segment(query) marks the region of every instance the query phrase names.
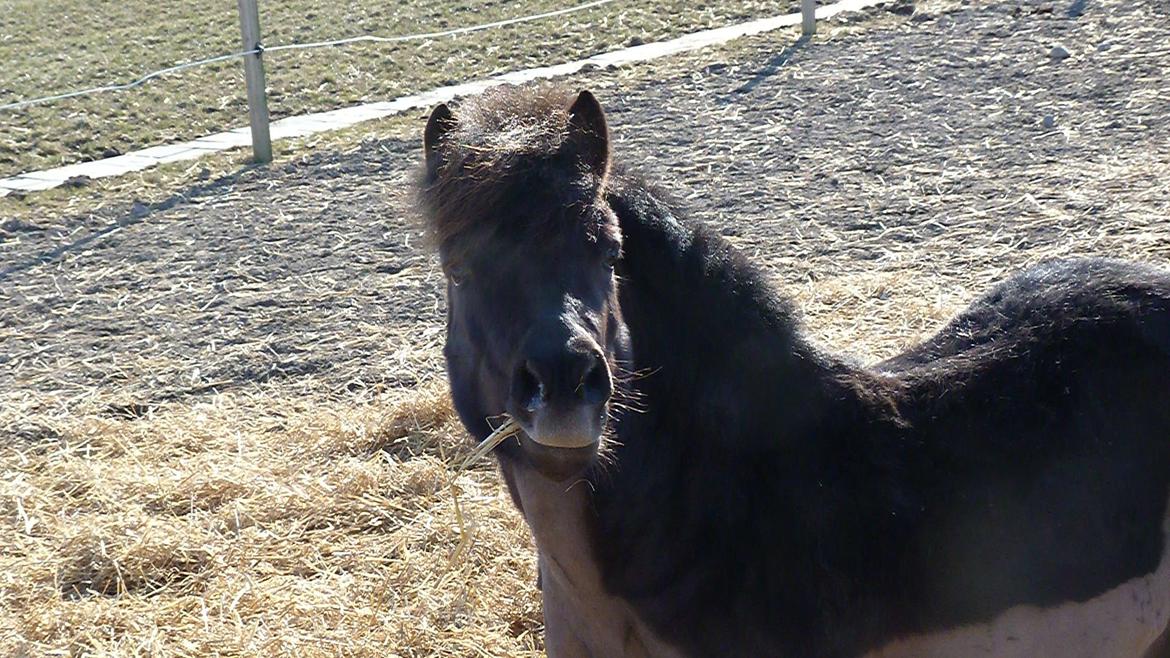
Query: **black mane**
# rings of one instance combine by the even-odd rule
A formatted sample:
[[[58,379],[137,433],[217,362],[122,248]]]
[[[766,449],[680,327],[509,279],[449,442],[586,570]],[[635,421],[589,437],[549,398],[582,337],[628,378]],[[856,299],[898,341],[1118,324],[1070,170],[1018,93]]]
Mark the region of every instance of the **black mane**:
[[[1164,270],[1105,260],[1046,263],[994,289],[929,342],[869,370],[823,353],[803,337],[792,303],[777,295],[762,273],[713,232],[683,218],[661,193],[620,169],[610,180],[609,197],[626,241],[620,302],[633,340],[636,370],[652,373],[634,383],[647,411],[621,417],[614,466],[595,478],[596,547],[610,590],[633,603],[664,636],[677,638],[688,655],[852,656],[893,637],[984,620],[1013,605],[1085,600],[1114,584],[1153,571],[1163,550],[1161,521],[1170,484],[1170,276]]]

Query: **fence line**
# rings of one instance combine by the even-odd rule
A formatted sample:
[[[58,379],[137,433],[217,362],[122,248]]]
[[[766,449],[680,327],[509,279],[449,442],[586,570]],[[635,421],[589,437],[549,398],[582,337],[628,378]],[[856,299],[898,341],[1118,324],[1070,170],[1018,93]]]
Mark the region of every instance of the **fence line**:
[[[23,108],[32,105],[102,92],[126,90],[140,86],[153,79],[168,74],[199,66],[238,58],[256,53],[258,50],[249,50],[185,63],[154,71],[132,82],[121,84],[113,84],[11,103],[0,106],[0,111]]]
[[[339,46],[360,42],[395,43],[433,39],[492,29],[544,19],[580,11],[611,3],[618,0],[594,0],[583,4],[561,9],[470,26],[430,32],[386,37],[367,35],[334,40],[299,44],[289,44],[257,48],[184,63],[151,72],[131,82],[120,84],[112,84],[0,105],[0,111],[20,109],[29,106],[97,93],[128,90],[142,85],[161,76],[204,65],[240,58],[265,52],[308,49]]]
[[[434,32],[389,37],[367,36],[360,36],[342,39],[301,44],[280,45],[264,48],[265,52],[271,52],[344,45],[361,42],[393,43],[424,40],[475,32],[553,17],[583,10],[611,3],[618,0],[596,0],[584,4],[543,13],[477,25]]]
[[[473,95],[500,84],[523,84],[530,81],[570,75],[592,66],[603,68],[625,66],[726,43],[737,38],[761,34],[786,27],[800,26],[807,13],[798,12],[693,32],[664,41],[658,41],[596,54],[585,59],[514,71],[472,81],[440,87],[387,101],[374,102],[321,112],[287,117],[271,125],[279,131],[278,139],[303,136],[347,127],[365,121],[420,108],[429,108],[457,97]],[[61,166],[0,179],[0,197],[16,192],[33,192],[57,187],[76,177],[104,178],[138,171],[162,164],[195,159],[207,154],[247,145],[244,133],[247,128],[237,129],[211,134],[186,142],[154,146],[110,158]],[[815,10],[815,19],[820,20],[882,4],[890,0],[838,0]]]

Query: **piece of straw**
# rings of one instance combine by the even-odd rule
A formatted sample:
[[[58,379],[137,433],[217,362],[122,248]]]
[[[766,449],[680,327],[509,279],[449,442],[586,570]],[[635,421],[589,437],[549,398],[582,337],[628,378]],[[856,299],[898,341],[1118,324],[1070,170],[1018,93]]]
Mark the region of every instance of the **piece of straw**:
[[[505,417],[504,423],[483,440],[459,466],[456,471],[456,475],[461,472],[493,450],[498,445],[506,439],[520,433],[520,425],[510,417]]]
[[[472,452],[456,469],[455,473],[448,478],[448,486],[451,493],[459,532],[460,540],[450,557],[450,563],[454,565],[459,563],[470,548],[474,533],[469,531],[459,500],[459,490],[455,484],[455,478],[460,473],[490,452],[504,440],[517,434],[521,429],[518,423],[510,417],[505,417],[504,423],[483,440]]]

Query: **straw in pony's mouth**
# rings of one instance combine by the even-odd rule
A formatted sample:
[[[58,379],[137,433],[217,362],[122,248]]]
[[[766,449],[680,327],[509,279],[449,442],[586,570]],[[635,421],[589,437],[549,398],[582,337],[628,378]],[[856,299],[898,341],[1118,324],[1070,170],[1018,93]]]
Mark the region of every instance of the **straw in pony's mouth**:
[[[506,439],[516,435],[522,430],[519,423],[509,416],[505,416],[504,422],[482,441],[476,447],[460,465],[455,473],[461,472],[485,456]]]
[[[470,547],[473,540],[473,533],[469,531],[468,525],[465,520],[459,498],[459,490],[455,483],[455,478],[474,463],[481,459],[506,439],[517,435],[521,430],[519,423],[509,416],[504,416],[504,422],[487,437],[477,445],[475,449],[456,467],[455,472],[448,477],[448,487],[451,493],[460,539],[449,560],[452,565],[459,563]]]

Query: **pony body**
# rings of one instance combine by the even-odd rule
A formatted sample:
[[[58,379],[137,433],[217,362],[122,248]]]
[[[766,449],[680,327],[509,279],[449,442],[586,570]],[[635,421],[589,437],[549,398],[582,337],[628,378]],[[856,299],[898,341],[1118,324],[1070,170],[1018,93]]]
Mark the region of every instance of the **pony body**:
[[[626,411],[611,403],[601,453],[563,453],[568,469],[550,467],[536,430],[496,451],[513,498],[532,528],[540,554],[549,651],[552,656],[961,656],[979,650],[1002,656],[1140,656],[1170,620],[1170,568],[1164,559],[1167,497],[1170,492],[1170,274],[1157,267],[1102,259],[1046,263],[1022,272],[989,291],[930,340],[871,368],[825,352],[805,337],[794,309],[740,253],[700,224],[686,220],[668,197],[610,158],[603,114],[591,96],[507,89],[468,109],[478,128],[458,129],[459,112],[433,114],[421,196],[446,265],[457,258],[478,263],[469,284],[449,285],[448,361],[456,407],[472,435],[484,437],[487,416],[503,413],[524,375],[523,351],[551,307],[568,356],[585,337],[598,348]],[[501,126],[544,131],[521,150],[475,161],[486,140],[498,139]],[[605,240],[621,243],[612,274],[597,268],[595,252]],[[1072,645],[1055,627],[1081,631]],[[469,207],[454,213],[451,198]]]

